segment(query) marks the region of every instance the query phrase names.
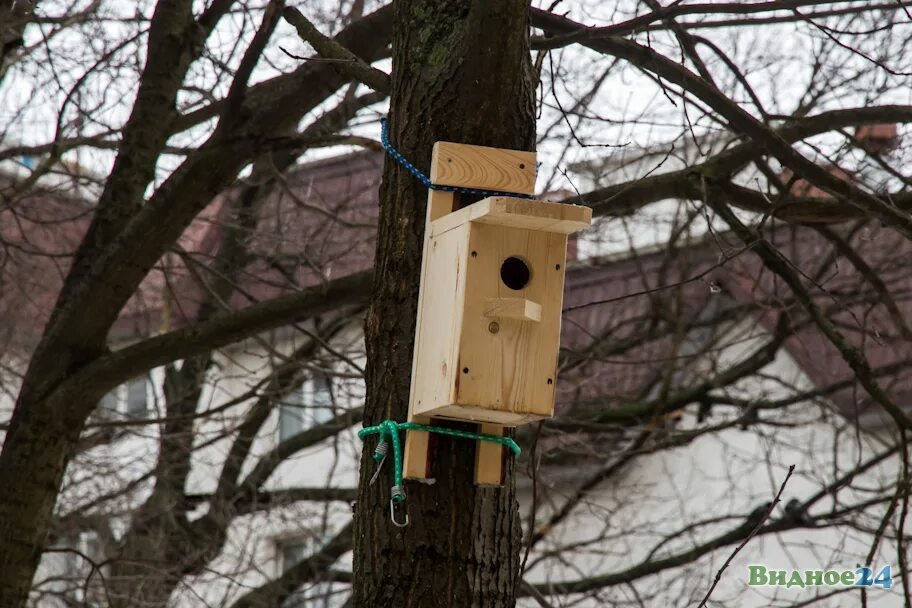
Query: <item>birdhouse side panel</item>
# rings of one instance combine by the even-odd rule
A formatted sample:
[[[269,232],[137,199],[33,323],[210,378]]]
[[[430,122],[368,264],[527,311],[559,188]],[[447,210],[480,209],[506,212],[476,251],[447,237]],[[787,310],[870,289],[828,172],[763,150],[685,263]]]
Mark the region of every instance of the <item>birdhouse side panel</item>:
[[[468,225],[429,238],[425,252],[417,321],[410,409],[417,414],[441,405],[452,404],[455,400],[455,385],[458,372],[457,365],[457,351],[464,309],[468,236]]]
[[[456,404],[467,408],[488,410],[492,414],[478,419],[502,420],[504,424],[514,424],[552,416],[553,410],[560,328],[567,238],[565,234],[477,223],[472,223],[468,241],[469,251],[465,308],[458,357],[459,376],[456,383]]]

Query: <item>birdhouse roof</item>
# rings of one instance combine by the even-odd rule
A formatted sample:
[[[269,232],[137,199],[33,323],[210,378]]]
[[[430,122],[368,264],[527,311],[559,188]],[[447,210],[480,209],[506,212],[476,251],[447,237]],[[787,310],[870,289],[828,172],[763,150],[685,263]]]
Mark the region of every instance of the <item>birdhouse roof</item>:
[[[432,223],[432,235],[440,234],[470,222],[490,224],[547,232],[569,234],[585,229],[591,224],[592,211],[591,207],[499,196],[486,198],[442,217]]]

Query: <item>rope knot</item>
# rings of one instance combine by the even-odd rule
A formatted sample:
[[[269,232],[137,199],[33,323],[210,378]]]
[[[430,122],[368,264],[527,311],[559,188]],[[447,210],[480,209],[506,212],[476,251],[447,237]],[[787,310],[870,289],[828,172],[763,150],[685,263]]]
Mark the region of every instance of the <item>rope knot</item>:
[[[371,435],[379,435],[379,441],[374,453],[374,458],[378,463],[378,468],[371,480],[371,484],[377,477],[388,452],[387,442],[392,445],[394,465],[394,482],[391,489],[390,504],[391,519],[395,525],[402,527],[408,524],[408,517],[406,513],[405,524],[397,521],[395,515],[395,505],[400,505],[405,502],[406,496],[403,484],[402,448],[399,433],[403,430],[415,430],[479,441],[486,441],[506,446],[516,456],[521,455],[521,450],[512,438],[470,432],[409,422],[397,423],[393,420],[387,419],[374,426],[365,427],[358,431],[358,435],[362,440]]]

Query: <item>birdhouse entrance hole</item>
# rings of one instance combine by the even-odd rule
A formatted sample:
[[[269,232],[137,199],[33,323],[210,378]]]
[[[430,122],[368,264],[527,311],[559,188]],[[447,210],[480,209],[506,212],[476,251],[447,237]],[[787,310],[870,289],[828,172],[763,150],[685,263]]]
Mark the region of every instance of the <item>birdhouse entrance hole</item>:
[[[500,275],[503,283],[509,288],[513,290],[521,290],[529,283],[531,276],[531,271],[527,263],[519,257],[511,256],[506,259],[501,266]]]

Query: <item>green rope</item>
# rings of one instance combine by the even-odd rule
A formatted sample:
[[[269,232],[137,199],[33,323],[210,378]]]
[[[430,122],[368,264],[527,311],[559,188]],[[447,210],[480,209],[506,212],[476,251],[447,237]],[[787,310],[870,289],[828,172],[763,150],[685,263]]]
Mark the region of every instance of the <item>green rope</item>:
[[[386,439],[392,444],[394,463],[394,491],[392,501],[400,503],[406,500],[402,484],[403,478],[402,449],[399,432],[403,430],[421,431],[473,440],[490,442],[500,444],[509,448],[515,456],[521,455],[521,449],[512,438],[464,431],[435,426],[425,425],[413,422],[407,422],[397,423],[391,420],[384,420],[379,425],[362,428],[358,433],[359,438],[363,439],[371,435],[379,435],[381,445]],[[373,457],[375,461],[382,461],[386,454],[385,449],[379,449],[379,443],[378,448],[374,453]]]

